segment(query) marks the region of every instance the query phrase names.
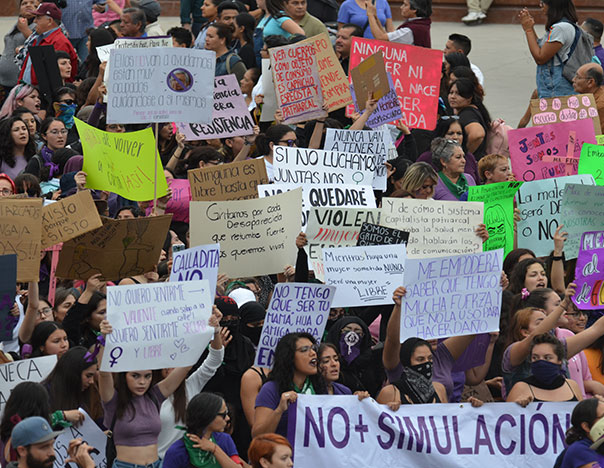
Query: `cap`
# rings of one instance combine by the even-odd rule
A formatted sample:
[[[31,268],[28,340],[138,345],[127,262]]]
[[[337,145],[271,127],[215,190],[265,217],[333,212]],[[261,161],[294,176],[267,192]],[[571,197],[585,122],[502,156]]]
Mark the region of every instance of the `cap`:
[[[592,427],[589,434],[590,438],[595,442],[589,447],[593,450],[595,450],[601,446],[604,442],[604,418],[600,418]]]
[[[147,17],[155,18],[155,20],[160,16],[161,12],[161,7],[159,3],[155,0],[140,0],[138,3],[138,8],[142,9],[145,13]]]
[[[229,293],[228,297],[232,298],[236,302],[238,307],[241,308],[245,304],[252,301],[256,301],[256,297],[254,293],[250,290],[245,288],[237,288]]]
[[[48,421],[40,416],[32,416],[21,421],[12,429],[12,443],[11,441],[12,447],[27,446],[48,441],[57,437],[63,431],[53,431]]]
[[[62,13],[60,9],[54,3],[46,2],[40,4],[38,8],[34,13],[37,16],[49,16],[57,21],[61,21]]]

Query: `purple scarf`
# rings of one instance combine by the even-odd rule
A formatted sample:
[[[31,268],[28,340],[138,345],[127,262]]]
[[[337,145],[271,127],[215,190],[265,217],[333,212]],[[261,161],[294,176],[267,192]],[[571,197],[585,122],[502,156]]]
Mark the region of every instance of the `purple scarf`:
[[[59,174],[59,166],[52,162],[52,157],[54,152],[46,146],[41,147],[41,155],[45,166],[50,168],[49,171],[49,177],[48,175],[49,180],[52,179],[54,174]]]

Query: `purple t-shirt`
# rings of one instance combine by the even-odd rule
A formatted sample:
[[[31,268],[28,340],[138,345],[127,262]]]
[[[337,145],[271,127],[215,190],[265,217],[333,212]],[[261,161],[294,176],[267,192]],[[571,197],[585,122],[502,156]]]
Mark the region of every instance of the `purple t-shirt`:
[[[433,198],[436,200],[459,201],[447,187],[439,176],[437,185],[436,185]],[[475,180],[470,174],[464,173],[466,179],[469,186],[475,186],[476,184]]]
[[[355,0],[346,0],[341,5],[338,12],[337,22],[346,24],[348,23],[357,25],[361,28],[364,28],[364,38],[374,38],[374,37],[369,26],[366,10],[360,7]],[[385,29],[386,21],[387,19],[392,17],[390,6],[386,0],[376,0],[376,7],[378,19]]]
[[[123,418],[116,419],[113,434],[115,445],[132,446],[144,446],[157,444],[159,434],[161,430],[161,423],[159,409],[165,398],[156,384],[145,395],[133,397],[131,406],[125,411]],[[110,428],[115,413],[117,409],[117,390],[109,402],[103,402],[104,414],[103,424],[108,428]],[[134,418],[133,417],[132,407],[136,412]]]
[[[479,181],[480,179],[477,162],[473,154],[468,151],[465,155],[466,163],[465,167],[464,172],[471,175],[475,181]],[[432,151],[426,151],[417,158],[416,162],[425,162],[429,164],[433,167],[435,171],[439,170],[432,160]]]
[[[278,407],[281,397],[277,383],[274,381],[267,381],[261,388],[255,402],[255,407],[266,407],[274,410]],[[275,431],[274,432],[287,438],[287,421],[288,409],[282,415]]]
[[[168,468],[189,468],[191,465],[189,458],[183,439],[181,438],[172,444],[166,453],[163,462],[163,467]],[[217,445],[230,457],[239,456],[235,445],[230,435],[226,433],[215,432],[211,433]]]
[[[334,396],[337,395],[352,395],[352,391],[346,386],[342,384],[335,382],[331,385],[333,385]]]
[[[604,466],[604,456],[599,454],[590,448],[592,441],[588,439],[582,439],[582,440],[575,442],[569,446],[566,452],[560,468],[578,468],[584,465],[588,465],[592,468],[600,468]],[[588,464],[593,463],[592,466]]]
[[[447,393],[447,398],[450,402],[453,395],[454,385],[452,375],[452,370],[455,362],[448,349],[444,343],[439,343],[433,353],[433,381],[441,384],[444,386]],[[403,368],[400,362],[394,369],[390,370],[386,369],[386,373],[389,383],[392,383],[396,381],[401,377]]]
[[[603,66],[604,64],[604,49],[602,45],[601,44],[595,47],[594,48],[594,53],[596,56],[600,61]]]

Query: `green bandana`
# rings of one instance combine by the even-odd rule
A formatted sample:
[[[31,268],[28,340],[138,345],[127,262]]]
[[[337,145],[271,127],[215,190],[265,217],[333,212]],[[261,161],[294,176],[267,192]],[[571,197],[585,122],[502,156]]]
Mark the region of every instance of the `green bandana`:
[[[467,200],[467,195],[469,189],[467,181],[463,173],[459,177],[457,183],[453,183],[441,170],[438,174],[440,178],[449,190],[458,200],[462,200],[463,195],[466,195],[464,198]]]
[[[306,378],[306,379],[303,385],[302,389],[298,388],[295,383],[294,385],[293,383],[294,390],[296,393],[301,394],[315,395],[316,393],[312,384],[309,378]]]
[[[188,454],[189,458],[190,464],[197,468],[221,468],[221,466],[213,454],[209,452],[193,447],[194,442],[190,440],[186,434],[183,437],[184,444]],[[212,435],[210,439],[213,443],[217,443],[216,442]]]

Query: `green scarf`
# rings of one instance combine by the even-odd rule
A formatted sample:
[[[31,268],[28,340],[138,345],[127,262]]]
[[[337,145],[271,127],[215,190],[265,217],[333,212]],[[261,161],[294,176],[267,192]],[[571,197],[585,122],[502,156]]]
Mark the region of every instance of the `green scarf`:
[[[306,379],[303,385],[302,389],[298,388],[295,383],[293,385],[294,391],[299,394],[304,394],[315,395],[316,393],[312,384],[309,378],[306,378]]]
[[[189,439],[186,434],[183,437],[184,444],[188,454],[189,458],[190,464],[197,468],[221,468],[221,466],[213,454],[209,452],[193,447],[194,442]],[[212,442],[216,444],[216,442],[213,436],[209,437]]]
[[[453,183],[441,170],[438,174],[440,178],[448,189],[458,200],[462,200],[463,195],[466,195],[465,199],[467,200],[467,195],[469,188],[468,183],[463,172],[459,177],[457,183]]]

